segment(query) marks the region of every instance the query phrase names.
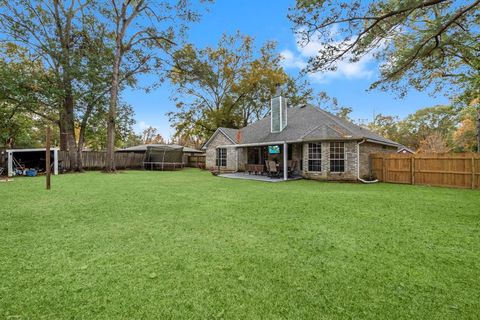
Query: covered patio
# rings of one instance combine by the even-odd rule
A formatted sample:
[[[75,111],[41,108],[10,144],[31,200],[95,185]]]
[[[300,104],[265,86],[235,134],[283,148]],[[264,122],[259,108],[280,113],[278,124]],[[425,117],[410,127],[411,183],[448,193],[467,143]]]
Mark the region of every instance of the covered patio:
[[[301,176],[302,166],[302,143],[273,142],[275,143],[263,143],[238,146],[244,156],[243,163],[239,162],[238,171],[244,171],[246,176],[253,180],[262,180],[266,179],[275,181],[281,179],[285,180],[296,179]]]

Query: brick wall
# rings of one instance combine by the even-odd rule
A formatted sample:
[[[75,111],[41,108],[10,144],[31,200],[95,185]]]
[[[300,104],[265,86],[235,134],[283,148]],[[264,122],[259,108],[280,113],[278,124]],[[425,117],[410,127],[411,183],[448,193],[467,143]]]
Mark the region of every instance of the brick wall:
[[[345,141],[345,172],[330,172],[330,142],[321,142],[322,146],[322,172],[308,172],[308,143],[304,143],[303,148],[303,176],[308,179],[329,180],[356,180],[357,174],[357,164],[356,141]]]
[[[219,132],[210,142],[206,150],[206,169],[216,168],[216,147],[224,145],[231,145],[232,143],[223,133]],[[237,150],[233,147],[228,147],[227,150],[227,166],[219,168],[222,170],[227,171],[237,171]]]
[[[330,154],[330,142],[322,142],[322,172],[308,172],[308,143],[304,143],[303,150],[303,175],[305,178],[322,180],[357,180],[357,141],[345,141],[345,171],[341,173],[334,172],[330,172],[330,162],[329,158]],[[392,153],[396,152],[397,148],[367,142],[360,145],[360,177],[369,174],[370,170],[370,162],[369,155],[372,153]]]
[[[370,154],[375,153],[396,153],[398,147],[385,146],[368,142],[367,142],[360,145],[360,177],[370,174]]]

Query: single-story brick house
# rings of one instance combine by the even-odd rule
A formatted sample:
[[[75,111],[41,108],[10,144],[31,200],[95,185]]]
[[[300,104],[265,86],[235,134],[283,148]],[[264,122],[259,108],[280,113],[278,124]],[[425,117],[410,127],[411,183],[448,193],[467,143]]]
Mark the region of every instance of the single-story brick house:
[[[273,160],[278,163],[280,168],[287,169],[287,162],[294,163],[294,173],[310,179],[341,180],[355,180],[370,173],[369,157],[370,153],[395,153],[401,145],[336,116],[312,105],[305,105],[289,107],[286,99],[279,94],[271,100],[271,111],[269,115],[258,121],[241,129],[223,128],[218,128],[202,148],[206,151],[206,168],[214,168],[224,172],[231,172],[244,171],[249,164],[264,165],[266,160]]]

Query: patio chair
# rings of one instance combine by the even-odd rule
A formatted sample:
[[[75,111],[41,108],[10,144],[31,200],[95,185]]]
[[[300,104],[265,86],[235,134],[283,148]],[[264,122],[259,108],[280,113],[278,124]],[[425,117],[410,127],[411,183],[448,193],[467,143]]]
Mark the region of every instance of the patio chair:
[[[280,175],[280,171],[278,170],[275,162],[271,160],[269,160],[265,163],[267,163],[267,168],[268,176],[271,177],[279,177]]]

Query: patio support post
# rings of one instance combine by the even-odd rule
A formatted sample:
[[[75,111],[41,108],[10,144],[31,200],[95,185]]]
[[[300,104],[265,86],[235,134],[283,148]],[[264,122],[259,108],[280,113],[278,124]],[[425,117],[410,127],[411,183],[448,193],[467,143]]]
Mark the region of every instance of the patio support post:
[[[283,179],[286,181],[288,178],[288,144],[285,142],[284,141],[283,148]]]

